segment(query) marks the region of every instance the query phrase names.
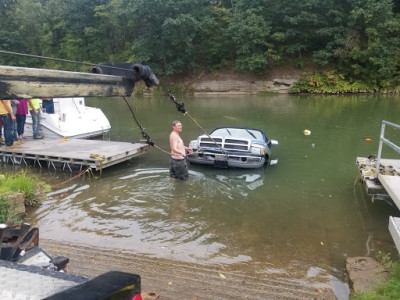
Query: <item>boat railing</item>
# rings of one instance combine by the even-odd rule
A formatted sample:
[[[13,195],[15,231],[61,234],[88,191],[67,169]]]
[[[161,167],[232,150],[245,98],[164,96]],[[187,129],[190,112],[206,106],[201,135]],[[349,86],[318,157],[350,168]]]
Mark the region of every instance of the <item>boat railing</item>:
[[[383,120],[382,123],[380,137],[378,152],[375,173],[375,179],[377,179],[379,174],[380,166],[380,162],[382,154],[382,149],[384,143],[397,152],[400,153],[400,146],[397,145],[389,140],[390,139],[385,138],[385,129],[386,125],[391,126],[395,128],[400,129],[400,125]]]

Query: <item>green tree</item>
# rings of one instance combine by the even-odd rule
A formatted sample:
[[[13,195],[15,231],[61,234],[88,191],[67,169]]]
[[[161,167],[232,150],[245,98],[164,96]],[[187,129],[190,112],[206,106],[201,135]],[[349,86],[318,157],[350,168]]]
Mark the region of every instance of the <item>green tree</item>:
[[[7,50],[16,49],[17,42],[14,38],[13,30],[16,26],[15,20],[16,19],[12,18],[16,2],[7,0],[0,0],[0,49]],[[15,64],[12,57],[5,56],[0,54],[0,63],[5,64],[8,62]]]
[[[17,1],[2,1],[0,5],[4,10],[2,10],[2,18],[1,36],[0,41],[2,49],[10,51],[32,54],[40,54],[41,52],[40,38],[42,35],[42,28],[41,23],[37,20],[42,20],[44,15],[44,11],[41,3],[27,0],[19,0]],[[2,59],[8,64],[38,66],[42,63],[36,59],[11,57],[8,56]]]
[[[268,17],[271,21],[272,30],[271,37],[277,53],[283,58],[288,58],[292,57],[297,58],[299,66],[304,65],[304,56],[314,56],[314,61],[319,64],[325,65],[331,61],[332,53],[332,46],[331,41],[344,30],[343,25],[345,22],[343,19],[346,14],[346,1],[328,0],[318,0],[296,1],[287,0],[277,1],[268,0]]]
[[[43,50],[47,56],[51,56],[78,61],[97,63],[99,62],[108,61],[111,52],[110,33],[106,30],[110,23],[106,16],[102,14],[102,10],[106,5],[109,9],[115,2],[107,0],[76,0],[72,1],[52,0],[44,0],[47,15],[43,25],[43,36],[42,34]],[[75,65],[69,67],[78,70],[83,66]],[[59,63],[51,63],[56,65]]]
[[[234,43],[236,55],[235,62],[237,69],[242,70],[246,70],[260,73],[264,72],[272,55],[272,46],[269,40],[271,29],[270,21],[266,17],[266,8],[263,0],[255,0],[250,2],[246,0],[239,1],[236,1],[235,11],[229,25],[230,33]]]
[[[382,90],[400,84],[399,63],[400,37],[399,27],[400,0],[279,0],[69,0],[0,0],[0,48],[5,50],[95,63],[104,62],[140,62],[150,65],[157,75],[175,75],[187,72],[231,67],[260,74],[266,72],[274,62],[292,63],[294,58],[298,66],[315,63],[329,70],[336,70],[350,83],[365,82]],[[80,70],[85,70],[85,66],[6,55],[0,55],[1,64]]]
[[[66,8],[65,2],[61,0],[49,0],[44,2],[45,17],[42,23],[42,38],[41,36],[42,44],[42,54],[47,57],[66,58],[65,55],[60,46],[64,38],[67,33],[67,28],[64,15],[64,12]],[[59,65],[53,61],[46,62],[46,66],[51,67],[58,67]]]
[[[344,35],[337,42],[339,46],[335,50],[335,54],[348,76],[353,78],[371,82],[382,88],[390,81],[399,76],[398,69],[399,68],[400,28],[399,18],[393,14],[393,4],[391,0],[384,0],[380,1],[370,0],[353,0],[348,23]]]
[[[131,17],[124,12],[121,0],[112,0],[107,4],[98,6],[94,8],[95,12],[95,17],[97,17],[98,21],[96,26],[87,27],[85,33],[92,36],[101,43],[99,51],[103,48],[108,59],[107,61],[114,62],[135,62],[135,56],[132,50],[132,47],[135,36],[135,32],[131,30],[130,22]],[[107,44],[104,45],[103,39],[106,38]]]
[[[133,45],[133,50],[138,61],[145,63],[150,64],[155,71],[160,74],[177,74],[194,69],[196,65],[193,59],[196,40],[200,33],[201,27],[201,20],[205,11],[208,8],[205,0],[166,0],[162,1],[154,0],[142,0],[132,1],[124,0],[124,5],[126,9],[126,13],[134,17],[133,22],[129,23],[133,26],[135,33],[135,39]]]
[[[107,60],[108,57],[107,46],[108,39],[104,32],[97,31],[97,28],[101,28],[101,18],[96,17],[96,7],[107,4],[110,0],[77,0],[67,4],[65,9],[63,12],[63,17],[67,31],[62,41],[61,46],[64,56],[64,57],[75,60],[95,62]]]
[[[232,50],[234,46],[231,34],[229,30],[229,26],[232,16],[232,9],[225,7],[222,4],[219,3],[215,4],[211,4],[209,13],[202,18],[201,30],[195,42],[194,59],[199,67],[205,70],[219,69],[225,67],[230,67],[236,56]]]

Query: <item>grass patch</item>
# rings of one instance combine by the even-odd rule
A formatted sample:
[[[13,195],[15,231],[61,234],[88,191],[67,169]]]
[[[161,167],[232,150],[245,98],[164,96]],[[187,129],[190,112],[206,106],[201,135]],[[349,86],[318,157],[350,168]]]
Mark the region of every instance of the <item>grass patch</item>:
[[[27,171],[20,171],[20,172],[9,174],[0,174],[0,195],[5,195],[8,193],[23,193],[25,198],[25,205],[31,207],[39,206],[41,203],[45,193],[51,191],[51,187],[48,185],[40,181],[36,176],[27,174]]]

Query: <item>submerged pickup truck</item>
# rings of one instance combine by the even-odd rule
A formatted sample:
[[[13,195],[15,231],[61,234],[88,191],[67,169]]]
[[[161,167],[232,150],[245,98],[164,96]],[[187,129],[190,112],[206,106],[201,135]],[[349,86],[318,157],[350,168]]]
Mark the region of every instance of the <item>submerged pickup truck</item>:
[[[220,127],[215,129],[208,135],[200,135],[197,139],[190,142],[189,147],[193,149],[193,154],[188,155],[188,161],[195,164],[214,165],[212,166],[223,168],[233,167],[238,168],[259,168],[270,162],[272,145],[278,145],[277,141],[268,139],[264,131],[258,129],[242,127]]]

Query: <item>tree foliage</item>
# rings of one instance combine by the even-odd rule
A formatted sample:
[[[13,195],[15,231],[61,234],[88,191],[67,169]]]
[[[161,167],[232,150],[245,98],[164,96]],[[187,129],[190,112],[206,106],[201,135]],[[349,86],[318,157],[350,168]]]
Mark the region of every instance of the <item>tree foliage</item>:
[[[263,1],[255,1],[251,2],[251,5],[246,5],[246,1],[240,0],[237,4],[235,11],[231,19],[229,26],[233,44],[236,54],[235,60],[236,66],[239,70],[248,70],[261,73],[266,69],[272,46],[269,42],[269,38],[271,30],[269,19],[264,18],[266,8],[263,4]]]
[[[221,68],[230,68],[262,74],[268,73],[270,67],[279,64],[294,63],[300,68],[310,66],[320,66],[326,70],[334,70],[345,77],[348,82],[363,82],[380,90],[388,89],[400,81],[400,25],[400,1],[388,0],[177,0],[37,0],[0,0],[0,49],[4,50],[94,63],[107,62],[131,62],[136,61],[147,64],[159,75],[174,75],[198,71],[210,71]],[[66,66],[54,61],[0,55],[0,64],[79,69],[83,66],[71,65]]]

